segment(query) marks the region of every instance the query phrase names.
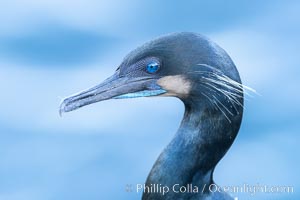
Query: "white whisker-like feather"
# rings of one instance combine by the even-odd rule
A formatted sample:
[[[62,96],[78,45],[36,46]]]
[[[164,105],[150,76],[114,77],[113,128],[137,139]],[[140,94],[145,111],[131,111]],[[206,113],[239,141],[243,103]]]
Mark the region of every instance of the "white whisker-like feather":
[[[226,114],[220,107],[217,102],[216,104],[216,101],[213,101],[217,107],[223,114],[230,123],[231,123],[231,121]]]
[[[217,99],[213,94],[213,97],[218,103],[222,105],[223,108],[224,106],[224,108],[229,114],[233,116],[233,113],[229,111],[229,110],[219,99],[218,101],[218,97]]]
[[[228,114],[234,117],[234,113],[239,114],[238,106],[244,108],[242,100],[244,97],[244,95],[252,97],[251,93],[258,94],[255,90],[236,81],[232,79],[226,75],[219,69],[206,64],[197,64],[205,69],[201,70],[190,71],[186,73],[192,74],[190,73],[201,75],[200,79],[204,87],[207,89],[208,93],[202,92],[201,93],[208,101],[210,103],[218,109],[226,118],[230,122],[231,122],[228,116]],[[223,97],[227,100],[228,104],[224,103],[219,97]]]

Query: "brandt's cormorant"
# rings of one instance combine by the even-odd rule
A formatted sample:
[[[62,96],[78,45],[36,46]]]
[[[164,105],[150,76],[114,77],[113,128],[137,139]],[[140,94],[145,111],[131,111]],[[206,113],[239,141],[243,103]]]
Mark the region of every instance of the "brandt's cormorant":
[[[170,96],[179,98],[184,104],[185,112],[180,126],[174,137],[159,156],[146,180],[145,187],[166,186],[170,189],[168,193],[152,192],[146,189],[141,198],[145,200],[180,199],[233,199],[225,191],[209,191],[209,185],[214,184],[213,177],[213,172],[217,164],[231,146],[239,130],[242,118],[244,93],[239,74],[233,62],[227,53],[219,46],[204,36],[195,33],[183,32],[166,35],[153,40],[135,49],[126,56],[113,75],[100,84],[89,89],[64,99],[60,107],[60,113],[72,111],[86,105],[105,100],[114,99],[157,96]],[[178,192],[179,186],[192,187],[192,192]]]

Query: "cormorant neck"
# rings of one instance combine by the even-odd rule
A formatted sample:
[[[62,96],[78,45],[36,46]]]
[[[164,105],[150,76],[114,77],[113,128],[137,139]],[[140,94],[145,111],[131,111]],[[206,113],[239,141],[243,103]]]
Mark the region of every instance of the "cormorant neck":
[[[185,113],[179,129],[172,140],[160,155],[153,167],[145,184],[148,186],[155,184],[161,184],[161,186],[167,186],[171,188],[176,184],[184,186],[190,184],[198,186],[200,188],[205,184],[209,185],[213,182],[212,177],[213,171],[217,163],[226,153],[235,138],[239,128],[241,120],[242,110],[234,116],[232,116],[231,123],[217,110],[206,104],[202,105],[200,101],[196,102],[184,102],[185,106]],[[148,194],[143,194],[143,199],[149,199],[150,196],[160,200],[160,194]],[[185,194],[178,194],[176,192],[174,198],[180,197]],[[170,192],[168,195],[172,195]]]

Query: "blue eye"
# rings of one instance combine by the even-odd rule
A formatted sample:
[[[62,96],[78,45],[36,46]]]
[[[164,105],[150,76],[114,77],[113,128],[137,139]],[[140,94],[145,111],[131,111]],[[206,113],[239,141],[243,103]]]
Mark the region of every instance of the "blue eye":
[[[147,72],[152,74],[157,72],[158,71],[160,66],[159,65],[157,62],[153,62],[149,63],[146,67],[146,70]]]

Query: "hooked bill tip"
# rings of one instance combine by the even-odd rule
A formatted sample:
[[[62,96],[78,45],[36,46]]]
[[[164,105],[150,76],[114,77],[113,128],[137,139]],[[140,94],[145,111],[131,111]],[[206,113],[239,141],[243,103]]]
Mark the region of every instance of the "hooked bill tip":
[[[64,112],[64,107],[63,103],[61,103],[59,109],[59,116],[62,117],[62,115]]]
[[[68,112],[75,110],[80,107],[82,107],[82,103],[80,103],[80,101],[75,99],[75,101],[72,95],[71,97],[69,97],[62,99],[62,100],[59,107],[59,115],[62,116],[64,112],[65,113]]]
[[[64,110],[60,108],[59,111],[59,116],[62,117],[62,115],[64,112]]]
[[[59,114],[61,118],[63,114],[64,113],[66,112],[66,99],[62,99],[62,100],[59,107]]]

